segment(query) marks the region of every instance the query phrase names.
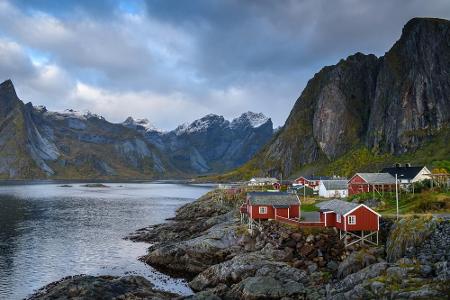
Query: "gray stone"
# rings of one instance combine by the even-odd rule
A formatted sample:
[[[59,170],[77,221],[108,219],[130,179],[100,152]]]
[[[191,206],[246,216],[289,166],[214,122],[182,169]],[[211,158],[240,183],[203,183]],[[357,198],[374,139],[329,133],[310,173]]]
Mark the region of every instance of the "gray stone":
[[[386,270],[386,274],[389,276],[398,280],[401,280],[407,277],[408,272],[406,268],[395,266],[394,267],[390,267]]]

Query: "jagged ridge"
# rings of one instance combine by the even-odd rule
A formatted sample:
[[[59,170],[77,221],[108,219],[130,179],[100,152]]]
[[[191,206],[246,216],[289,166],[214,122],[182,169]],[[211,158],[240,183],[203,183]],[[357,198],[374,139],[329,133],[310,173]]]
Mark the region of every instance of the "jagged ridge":
[[[42,106],[33,107],[31,103],[24,104],[17,96],[12,82],[8,80],[0,85],[0,178],[42,178],[46,177],[63,178],[168,178],[189,176],[206,172],[217,172],[241,165],[249,159],[271,138],[273,129],[271,120],[262,115],[249,112],[230,122],[220,116],[210,115],[195,121],[184,129],[179,128],[168,133],[158,129],[145,119],[135,120],[131,117],[121,124],[110,123],[100,116],[89,112],[81,113],[71,109],[61,112],[51,112]]]

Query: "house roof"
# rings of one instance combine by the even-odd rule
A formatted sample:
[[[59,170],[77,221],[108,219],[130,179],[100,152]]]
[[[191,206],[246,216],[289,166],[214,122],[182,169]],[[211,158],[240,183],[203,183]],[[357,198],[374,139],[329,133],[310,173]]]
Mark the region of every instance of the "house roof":
[[[364,179],[367,183],[372,184],[395,184],[395,177],[388,173],[356,173],[355,176],[357,175]]]
[[[356,203],[348,202],[342,200],[334,199],[332,200],[326,201],[316,204],[317,208],[318,206],[321,211],[333,211],[337,213],[338,214],[343,215],[359,206],[361,204]]]
[[[360,207],[364,207],[379,217],[381,217],[381,215],[369,207],[363,204],[348,202],[336,199],[333,199],[333,200],[322,202],[315,205],[323,212],[331,212],[331,211],[344,216],[356,210]]]
[[[253,178],[249,181],[256,182],[271,182],[273,183],[278,182],[278,179],[274,178],[264,177],[257,177]]]
[[[299,204],[299,199],[295,194],[280,192],[248,192],[249,205],[270,205],[279,207]]]
[[[399,179],[406,179],[410,180],[414,179],[425,166],[418,166],[410,167],[404,166],[406,167],[392,167],[384,168],[381,172],[390,174],[393,176],[397,175]]]
[[[321,182],[327,190],[347,190],[348,186],[348,180],[346,179],[344,180],[322,180]]]
[[[313,176],[300,176],[300,177],[295,180],[297,180],[301,178],[304,178],[309,181],[318,180],[327,180],[332,178],[328,176],[317,176],[311,175]]]

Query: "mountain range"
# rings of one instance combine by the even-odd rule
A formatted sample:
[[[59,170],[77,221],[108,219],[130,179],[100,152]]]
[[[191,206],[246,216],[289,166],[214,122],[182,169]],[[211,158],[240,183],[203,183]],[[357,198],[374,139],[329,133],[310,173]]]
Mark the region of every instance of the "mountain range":
[[[250,112],[245,113],[230,122],[221,116],[211,114],[189,124],[181,125],[174,130],[165,132],[157,129],[147,120],[135,120],[130,117],[120,124],[114,124],[95,114],[89,113],[83,114],[70,109],[63,112],[52,112],[41,106],[34,106],[30,103],[25,104],[18,98],[11,79],[0,84],[0,179],[51,178],[85,179],[94,178],[138,178],[143,179],[183,177],[207,173],[222,172],[236,167],[248,161],[273,135],[273,125],[271,119],[261,114]]]
[[[208,115],[189,124],[184,124],[171,131],[160,131],[146,119],[136,120],[130,117],[120,124],[114,124],[95,114],[81,114],[73,110],[57,113],[19,100],[10,79],[0,85],[0,178],[101,178],[105,177],[136,178],[163,178],[184,177],[203,174],[226,173],[214,179],[247,179],[251,176],[293,176],[297,174],[350,175],[356,171],[373,171],[393,162],[403,162],[450,166],[450,121],[450,21],[436,18],[414,18],[404,26],[400,39],[381,57],[370,54],[357,53],[339,61],[336,65],[326,66],[310,79],[281,128],[274,130],[270,119],[261,114],[247,112],[231,121],[217,115]]]
[[[348,176],[359,170],[373,171],[378,169],[380,165],[400,161],[415,163],[445,163],[450,166],[449,126],[450,114],[450,21],[442,19],[428,18],[413,18],[405,25],[400,38],[385,55],[380,57],[370,54],[357,53],[340,61],[335,65],[325,67],[311,78],[294,106],[283,127],[277,132],[272,140],[249,162],[239,169],[226,175],[225,177],[249,177],[255,175],[270,175],[277,176],[281,173],[286,176],[311,173],[329,175],[335,174]]]

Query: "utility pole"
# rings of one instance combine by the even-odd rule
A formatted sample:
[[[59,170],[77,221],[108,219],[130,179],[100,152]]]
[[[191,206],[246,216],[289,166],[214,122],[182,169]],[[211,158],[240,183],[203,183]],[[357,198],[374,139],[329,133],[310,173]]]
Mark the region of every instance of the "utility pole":
[[[280,186],[280,190],[279,190],[281,193],[282,189],[283,175],[281,172]]]
[[[399,204],[398,191],[398,187],[397,174],[395,174],[395,178],[396,182],[395,184],[396,198],[396,209],[397,221],[399,217]]]

